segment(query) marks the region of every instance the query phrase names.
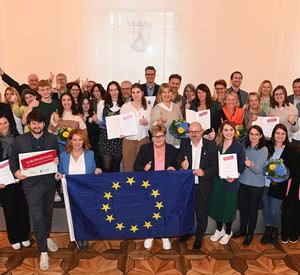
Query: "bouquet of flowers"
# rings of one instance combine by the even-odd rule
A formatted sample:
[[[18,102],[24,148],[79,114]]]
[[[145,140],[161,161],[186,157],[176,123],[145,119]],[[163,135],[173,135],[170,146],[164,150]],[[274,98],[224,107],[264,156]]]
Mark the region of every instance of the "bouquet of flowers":
[[[270,179],[272,184],[276,184],[276,182],[282,182],[288,179],[289,177],[289,171],[285,165],[284,166],[283,159],[282,158],[278,159],[272,160],[267,163],[264,168],[264,174]]]
[[[63,126],[58,129],[57,140],[58,138],[58,143],[60,143],[64,145],[68,144],[67,143],[67,138],[69,137],[69,133],[73,130],[71,127]]]
[[[189,125],[185,120],[184,118],[180,118],[180,119],[173,120],[172,124],[170,125],[169,130],[170,134],[174,136],[176,138],[188,138],[188,129]]]
[[[247,136],[247,132],[243,125],[236,125],[235,127],[237,135],[238,135],[238,139],[239,141],[243,141],[246,137]]]
[[[106,119],[105,117],[99,125],[99,128],[106,130],[107,129],[106,124]]]

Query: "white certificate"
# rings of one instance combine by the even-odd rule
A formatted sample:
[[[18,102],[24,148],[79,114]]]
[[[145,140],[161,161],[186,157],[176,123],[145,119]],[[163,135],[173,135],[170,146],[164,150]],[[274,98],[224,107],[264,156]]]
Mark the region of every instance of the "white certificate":
[[[138,132],[135,115],[132,111],[131,113],[121,114],[122,115],[108,116],[106,118],[108,140],[118,138],[122,135],[127,136],[135,135],[139,133]]]
[[[195,121],[200,123],[203,129],[207,130],[211,128],[210,111],[209,109],[202,111],[196,112],[192,110],[186,109],[186,121],[189,123],[195,122]]]
[[[57,165],[53,162],[56,157],[57,157],[56,152],[56,150],[46,150],[44,151],[33,152],[27,153],[23,153],[19,154],[19,163],[21,171],[21,175],[22,174],[29,177],[34,176],[38,176],[48,174],[56,173],[57,171]]]
[[[237,178],[239,177],[238,173],[237,154],[233,153],[235,154],[219,154],[219,175],[221,179],[233,178]]]
[[[265,136],[270,137],[271,137],[273,129],[279,122],[279,117],[262,117],[258,116],[257,120],[252,122],[252,125],[257,125],[261,127]]]
[[[152,108],[156,99],[156,96],[147,96],[145,97],[146,99],[147,104],[152,106]]]
[[[15,180],[9,167],[9,160],[5,160],[5,161],[0,162],[0,184],[4,184],[7,185],[15,182],[17,180]]]

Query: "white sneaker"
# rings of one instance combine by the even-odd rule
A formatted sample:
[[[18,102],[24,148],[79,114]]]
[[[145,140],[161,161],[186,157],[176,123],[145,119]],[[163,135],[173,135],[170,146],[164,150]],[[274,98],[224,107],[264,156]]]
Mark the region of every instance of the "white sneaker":
[[[51,238],[47,238],[47,243],[48,249],[52,252],[56,252],[58,249],[57,245],[55,243]]]
[[[146,240],[145,238],[144,245],[144,246],[146,249],[151,248],[153,242],[153,238],[147,238]]]
[[[226,234],[220,239],[219,243],[223,245],[226,245],[229,241],[231,237],[233,234],[232,230],[230,234],[231,235]]]
[[[49,266],[48,252],[47,254],[47,252],[43,252],[42,254],[41,252],[40,259],[40,269],[46,271],[44,270],[48,270]]]
[[[22,241],[22,244],[24,247],[28,247],[30,245],[30,241],[28,240],[24,241]]]
[[[171,248],[171,244],[170,243],[169,238],[162,238],[163,246],[163,247],[165,250],[169,250]]]
[[[54,198],[54,202],[61,202],[62,200],[60,196],[56,190]]]
[[[19,243],[14,243],[16,244],[12,244],[12,248],[16,250],[17,250],[21,248],[21,244]]]
[[[217,228],[215,232],[210,238],[210,240],[214,242],[218,241],[219,239],[225,235],[225,231],[223,227],[221,231],[218,231]]]

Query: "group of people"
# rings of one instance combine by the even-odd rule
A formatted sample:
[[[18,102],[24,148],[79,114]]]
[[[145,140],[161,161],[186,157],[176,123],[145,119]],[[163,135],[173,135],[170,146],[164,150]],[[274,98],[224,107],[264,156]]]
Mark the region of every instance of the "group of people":
[[[66,75],[61,73],[56,75],[56,88],[51,85],[55,76],[51,73],[48,80],[39,80],[35,73],[28,76],[28,84],[19,84],[0,69],[1,78],[10,86],[4,91],[4,99],[0,106],[0,152],[2,160],[9,159],[10,169],[18,182],[7,186],[0,185],[0,200],[3,207],[7,226],[8,237],[14,249],[31,245],[28,239],[29,229],[29,212],[31,217],[38,247],[41,253],[40,266],[41,270],[47,270],[49,266],[47,250],[56,251],[58,247],[49,236],[51,230],[52,214],[54,201],[61,201],[58,184],[63,175],[109,172],[119,172],[122,158],[124,172],[160,170],[192,169],[195,176],[195,203],[196,223],[194,249],[200,250],[209,215],[216,221],[216,230],[210,239],[225,244],[233,237],[245,237],[243,244],[250,245],[256,225],[259,202],[263,200],[263,210],[266,229],[261,240],[262,244],[277,243],[281,206],[281,242],[296,242],[300,231],[300,223],[297,218],[300,212],[299,193],[299,145],[300,79],[296,79],[293,83],[294,94],[288,97],[286,87],[279,85],[273,90],[271,82],[267,80],[262,82],[257,92],[248,93],[240,89],[243,76],[239,71],[231,74],[231,87],[227,89],[226,81],[222,79],[215,81],[213,95],[207,85],[202,83],[196,87],[190,83],[184,88],[183,95],[178,94],[182,78],[177,74],[170,75],[169,83],[155,84],[156,69],[149,65],[145,70],[146,84],[110,81],[105,90],[101,84],[86,80],[81,85],[78,79],[68,83]],[[19,153],[56,149],[58,157],[54,161],[59,166],[58,173],[27,178],[20,169],[18,158]],[[197,112],[210,109],[211,129],[204,129],[199,122],[190,123],[188,131],[188,139],[176,139],[168,130],[173,121],[185,117],[187,109]],[[110,139],[107,135],[106,117],[134,112],[138,133],[134,135]],[[274,184],[263,175],[263,168],[266,162],[281,157],[290,172],[289,179],[279,184]],[[239,178],[224,178],[219,177],[218,154],[237,154]],[[274,127],[271,137],[267,140],[261,128],[254,123],[261,116],[279,116],[279,123]],[[239,204],[241,226],[238,232],[233,233],[231,228]],[[243,143],[239,142],[236,127],[243,125],[248,133]],[[60,130],[64,127],[70,129],[66,143],[59,139]],[[87,249],[89,245],[87,240],[78,240],[78,249]],[[170,249],[171,246],[167,235],[162,238],[164,249]],[[146,239],[144,245],[147,249],[152,246],[153,239]],[[186,242],[192,235],[184,235],[179,238],[179,242]]]

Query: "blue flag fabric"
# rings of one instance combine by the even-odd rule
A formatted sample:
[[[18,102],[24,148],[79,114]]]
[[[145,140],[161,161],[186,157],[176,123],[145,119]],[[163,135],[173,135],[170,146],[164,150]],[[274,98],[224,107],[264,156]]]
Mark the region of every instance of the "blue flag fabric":
[[[124,239],[179,236],[185,234],[194,233],[195,226],[194,203],[194,176],[191,170],[187,171],[157,171],[122,173],[104,173],[97,175],[80,175],[66,176],[67,185],[74,229],[75,237],[76,240],[96,239]]]

